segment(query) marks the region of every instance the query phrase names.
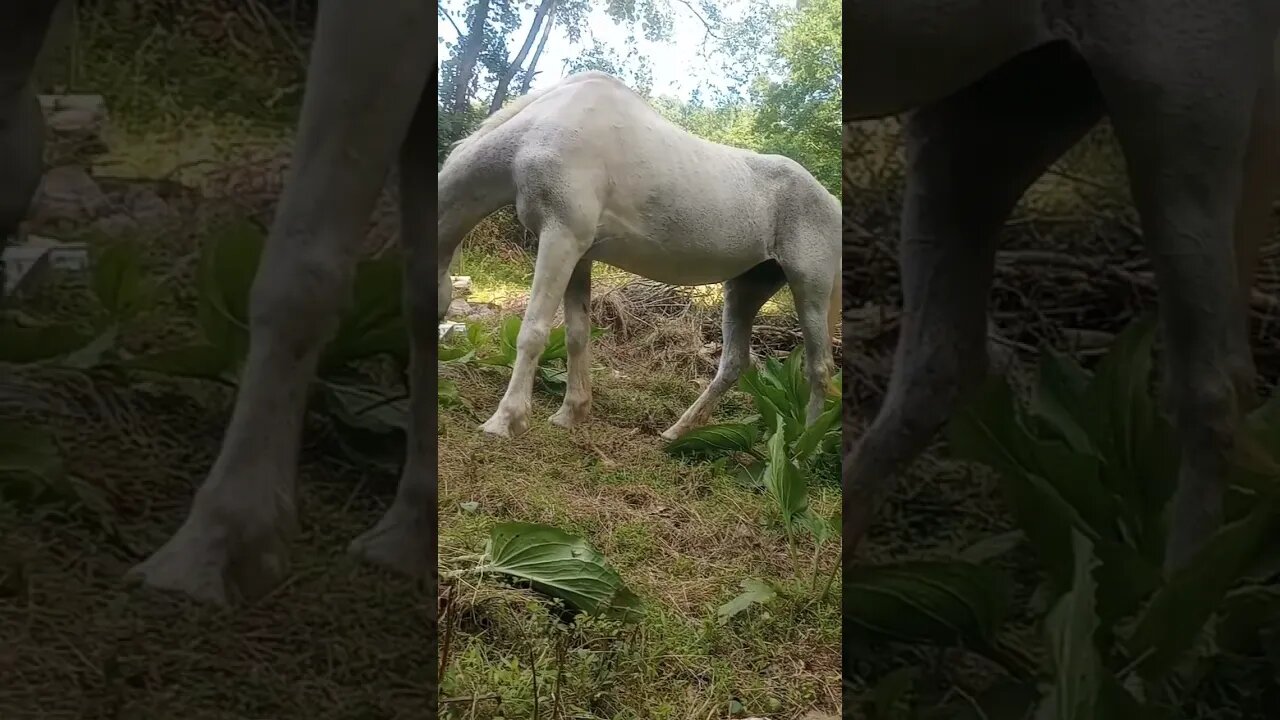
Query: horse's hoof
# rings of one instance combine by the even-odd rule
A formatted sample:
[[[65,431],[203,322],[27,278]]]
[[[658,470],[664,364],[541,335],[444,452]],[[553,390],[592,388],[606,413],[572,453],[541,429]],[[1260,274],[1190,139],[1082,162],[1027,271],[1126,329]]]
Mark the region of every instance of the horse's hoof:
[[[126,582],[164,591],[180,593],[200,602],[224,606],[261,597],[280,584],[288,573],[288,560],[282,534],[274,531],[257,532],[220,527],[192,516],[169,541],[147,559],[130,569],[125,576]],[[231,538],[243,538],[234,552],[227,541]]]
[[[427,576],[435,559],[431,556],[431,524],[423,514],[403,509],[398,505],[393,505],[375,526],[351,542],[348,552],[369,563],[410,577],[419,578]]]
[[[560,409],[549,418],[550,423],[559,427],[567,429],[573,428],[587,420],[589,416],[589,412],[584,409],[573,409],[567,405],[562,405]]]
[[[509,439],[513,438],[527,431],[528,427],[527,415],[514,417],[499,410],[479,428],[483,433],[494,436]]]

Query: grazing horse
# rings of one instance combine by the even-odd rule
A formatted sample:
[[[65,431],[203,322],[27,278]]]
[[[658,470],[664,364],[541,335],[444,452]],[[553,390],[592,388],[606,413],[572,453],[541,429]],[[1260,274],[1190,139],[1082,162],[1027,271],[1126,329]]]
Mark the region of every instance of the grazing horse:
[[[438,174],[438,307],[441,320],[451,298],[447,270],[466,233],[496,209],[515,203],[520,221],[539,237],[530,298],[517,342],[517,358],[508,389],[482,431],[507,438],[528,429],[533,377],[557,307],[564,304],[568,361],[567,393],[551,422],[569,428],[588,416],[590,403],[589,308],[592,263],[597,260],[660,282],[684,286],[724,282],[723,350],[715,377],[688,410],[662,436],[671,440],[707,419],[716,403],[749,363],[750,327],[762,305],[786,283],[792,289],[804,341],[807,377],[810,383],[809,421],[820,415],[830,373],[832,335],[839,317],[840,278],[839,201],[793,159],[734,148],[703,140],[668,122],[618,79],[596,71],[569,76],[546,90],[521,97],[487,119],[473,134],[458,142]]]
[[[953,412],[961,390],[985,371],[986,310],[998,232],[1024,190],[1104,116],[1110,119],[1127,164],[1131,188],[1157,278],[1173,408],[1182,454],[1165,569],[1182,568],[1222,522],[1227,469],[1243,406],[1251,397],[1254,378],[1245,306],[1279,171],[1275,53],[1280,4],[1274,0],[1223,0],[1213,3],[1146,0],[866,0],[846,6],[845,121],[909,113],[906,125],[908,175],[899,252],[905,310],[892,378],[879,415],[843,462],[845,567],[901,467],[916,456]]]
[[[421,0],[385,0],[372,9],[359,0],[325,0],[320,6],[291,168],[251,292],[250,348],[221,450],[184,523],[164,546],[130,572],[144,584],[220,604],[261,595],[279,584],[287,572],[288,543],[296,522],[296,473],[306,394],[323,344],[334,331],[342,305],[348,302],[358,247],[384,181],[397,161],[400,171],[402,241],[407,259],[406,305],[410,326],[412,402],[405,462],[395,501],[377,525],[352,543],[352,551],[368,561],[434,582],[436,483],[434,413],[435,356],[437,339],[436,292],[425,279],[435,277],[435,240],[430,222],[435,192],[428,173],[436,158],[432,38],[436,21],[429,5]],[[42,120],[30,77],[57,0],[15,0],[0,11],[0,232],[18,225],[39,179]]]

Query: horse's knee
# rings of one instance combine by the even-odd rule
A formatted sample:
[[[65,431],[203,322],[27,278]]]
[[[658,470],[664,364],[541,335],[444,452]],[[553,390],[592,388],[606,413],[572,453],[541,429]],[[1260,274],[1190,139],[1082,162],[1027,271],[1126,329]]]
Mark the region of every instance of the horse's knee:
[[[521,354],[525,354],[536,357],[541,354],[546,345],[549,334],[549,328],[546,322],[540,319],[526,318],[522,325],[517,337],[517,351]]]
[[[318,252],[307,252],[291,256],[282,254],[288,250],[278,249],[274,252],[269,241],[251,291],[250,315],[251,327],[256,332],[266,332],[275,336],[294,336],[309,337],[314,333],[311,327],[329,325],[340,311],[351,272],[340,257]]]
[[[1206,452],[1218,456],[1233,444],[1240,422],[1239,374],[1225,367],[1218,371],[1187,373],[1183,378],[1175,378],[1170,391],[1179,433],[1183,438],[1184,448],[1193,463]]]
[[[981,379],[986,366],[985,344],[964,342],[946,346],[935,345],[918,354],[906,354],[890,388],[882,414],[895,420],[900,432],[910,437],[931,436],[950,418],[962,393]]]

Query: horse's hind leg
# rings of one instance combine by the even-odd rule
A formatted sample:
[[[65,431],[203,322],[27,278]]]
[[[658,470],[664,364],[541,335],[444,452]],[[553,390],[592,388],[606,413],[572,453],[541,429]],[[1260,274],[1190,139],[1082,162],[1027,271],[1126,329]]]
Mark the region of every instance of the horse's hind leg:
[[[1091,60],[1128,165],[1134,197],[1159,285],[1161,317],[1181,459],[1165,558],[1166,569],[1177,570],[1187,563],[1221,524],[1230,459],[1240,426],[1240,393],[1252,384],[1252,370],[1233,234],[1252,119],[1262,83],[1268,80],[1276,20],[1257,17],[1257,4],[1242,1],[1221,3],[1209,17],[1196,10],[1160,6],[1163,27],[1177,27],[1196,42],[1170,50],[1165,33],[1127,16],[1109,19],[1084,52]],[[1138,3],[1137,15],[1145,17],[1142,6],[1156,3]]]
[[[1102,113],[1088,70],[1061,46],[1049,46],[1019,59],[967,89],[915,113],[907,123],[908,176],[899,253],[905,307],[889,390],[875,420],[843,463],[844,565],[852,560],[881,500],[892,490],[893,473],[916,456],[950,416],[964,386],[981,377],[986,361],[986,310],[998,232],[1017,199],[1053,160],[1078,140]]]
[[[565,320],[568,375],[566,394],[561,407],[550,419],[550,423],[567,428],[572,427],[586,419],[590,411],[591,397],[590,374],[591,370],[590,349],[590,336],[591,260],[583,259],[577,263],[567,285],[563,303]]]
[[[523,223],[538,233],[538,249],[529,302],[517,340],[517,356],[507,389],[495,412],[481,427],[482,432],[503,437],[519,435],[528,429],[532,390],[540,356],[545,347],[555,311],[560,305],[571,277],[593,239],[599,211],[584,200],[590,192],[578,192],[566,181],[555,188],[523,187],[517,200],[517,211]],[[540,182],[546,182],[551,173],[542,172]]]
[[[390,3],[371,13],[360,2],[333,0],[321,6],[289,179],[276,214],[251,293],[250,346],[231,420],[219,454],[205,483],[199,488],[186,521],[162,548],[132,571],[151,587],[176,590],[203,600],[219,602],[261,595],[278,584],[287,570],[288,540],[296,525],[296,467],[306,395],[322,345],[347,297],[358,244],[379,192],[410,125],[433,63],[421,40],[432,18],[417,4]]]
[[[750,361],[750,345],[752,324],[762,305],[781,288],[785,281],[785,276],[776,262],[770,261],[759,265],[724,283],[725,299],[722,324],[723,345],[717,373],[698,398],[673,425],[661,434],[664,439],[672,440],[707,421],[713,409],[725,392],[733,386]]]
[[[838,245],[831,253],[835,256],[828,261],[813,257],[810,252],[804,252],[804,262],[782,260],[792,292],[803,337],[805,370],[810,389],[805,422],[812,423],[822,412],[833,366],[831,346],[831,334],[832,324],[829,312],[835,275],[831,268],[840,262]],[[812,237],[836,236],[838,229],[830,233],[811,233]]]

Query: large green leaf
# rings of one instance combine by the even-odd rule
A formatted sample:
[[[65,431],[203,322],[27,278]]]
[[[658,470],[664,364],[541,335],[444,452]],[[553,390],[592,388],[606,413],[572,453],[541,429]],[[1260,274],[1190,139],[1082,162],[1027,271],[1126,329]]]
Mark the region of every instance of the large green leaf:
[[[134,243],[116,240],[99,251],[92,264],[91,286],[98,301],[115,320],[122,320],[131,316],[143,307],[154,291],[154,286],[142,267],[140,248]]]
[[[393,396],[376,387],[350,385],[328,382],[322,385],[327,407],[336,419],[348,428],[378,434],[387,434],[395,432],[407,432],[409,425],[409,399],[404,396]]]
[[[1055,682],[1046,699],[1049,711],[1041,710],[1042,716],[1056,720],[1093,720],[1097,717],[1102,674],[1105,670],[1094,637],[1099,627],[1096,603],[1097,584],[1092,573],[1097,564],[1092,544],[1082,533],[1073,530],[1072,537],[1074,561],[1072,588],[1062,596],[1047,617],[1045,622]]]
[[[87,345],[93,338],[71,325],[40,325],[24,326],[8,320],[0,321],[0,362],[22,364],[42,362],[65,356]]]
[[[569,607],[598,616],[614,616],[626,621],[638,620],[642,614],[641,602],[624,584],[616,571],[610,567],[604,558],[584,540],[553,527],[533,523],[509,522],[493,526],[486,549],[486,561],[479,571],[499,573],[528,582],[539,592],[564,601]]]
[[[319,369],[321,376],[337,370],[349,363],[381,355],[389,355],[405,366],[409,360],[409,341],[403,306],[403,261],[393,256],[364,260],[357,267],[353,282],[351,301],[341,319],[337,331],[321,356]]]
[[[1087,526],[1075,510],[1040,473],[1033,460],[1027,457],[1026,450],[1036,440],[1019,421],[1012,391],[1003,379],[991,378],[982,388],[978,389],[953,417],[946,430],[950,447],[956,456],[988,465],[999,474],[1002,491],[1021,528],[1044,564],[1049,575],[1059,589],[1069,588],[1072,571],[1070,528]]]
[[[1087,428],[1105,460],[1102,477],[1108,488],[1123,500],[1130,528],[1141,537],[1142,548],[1152,548],[1164,534],[1157,522],[1176,485],[1176,473],[1170,471],[1177,451],[1149,389],[1156,324],[1154,315],[1147,315],[1130,325],[1117,336],[1107,354],[1100,362],[1085,396],[1085,405],[1093,410]]]
[[[719,624],[723,625],[736,616],[754,605],[771,603],[777,596],[777,592],[766,582],[752,578],[742,579],[740,585],[743,591],[729,601],[720,606],[717,611],[717,620]]]
[[[147,355],[129,358],[121,361],[120,366],[126,369],[146,371],[170,376],[230,383],[234,383],[233,361],[229,354],[229,348],[207,345],[193,345],[158,351]]]
[[[765,487],[773,498],[782,515],[784,524],[790,528],[808,509],[808,489],[804,476],[789,456],[786,447],[782,419],[778,418],[775,432],[768,441],[767,463],[764,474]]]
[[[715,456],[739,452],[749,452],[754,446],[757,439],[757,432],[754,426],[738,423],[726,423],[705,426],[688,431],[668,444],[664,450],[673,455],[690,455]]]
[[[820,447],[825,436],[835,428],[839,427],[842,419],[842,407],[836,403],[824,411],[813,423],[808,425],[796,440],[793,447],[793,455],[797,461],[804,461]]]
[[[223,225],[211,232],[201,254],[197,277],[199,295],[197,309],[197,317],[205,340],[213,346],[226,349],[228,356],[234,358],[237,369],[247,353],[249,341],[248,317],[250,292],[264,248],[263,233],[256,225],[246,220],[240,220]]]
[[[1091,377],[1069,356],[1045,348],[1042,352],[1037,375],[1037,388],[1030,407],[1031,414],[1075,452],[1095,456],[1100,455],[1082,422],[1088,422],[1088,410],[1084,405],[1084,396]]]
[[[1188,564],[1173,574],[1165,585],[1157,590],[1138,622],[1128,643],[1128,649],[1132,657],[1139,658],[1138,671],[1147,679],[1159,678],[1172,668],[1183,653],[1193,645],[1202,628],[1233,583],[1242,576],[1276,523],[1275,500],[1267,499],[1259,503],[1251,514],[1218,530]]]
[[[979,645],[986,644],[994,637],[1008,610],[1009,595],[1004,579],[999,572],[991,568],[964,562],[913,561],[891,565],[858,567],[845,572],[843,578],[843,602],[846,638],[887,639],[910,642],[932,642],[946,644],[964,641]]]

